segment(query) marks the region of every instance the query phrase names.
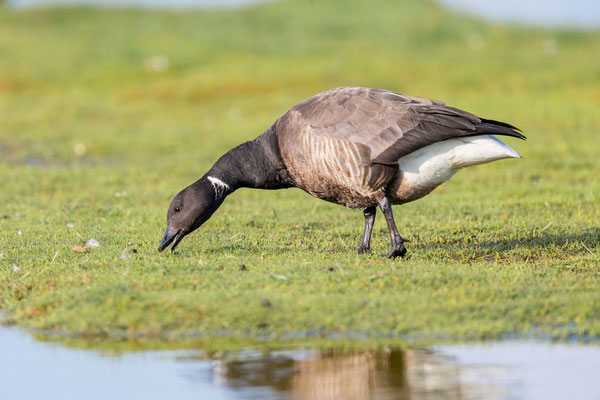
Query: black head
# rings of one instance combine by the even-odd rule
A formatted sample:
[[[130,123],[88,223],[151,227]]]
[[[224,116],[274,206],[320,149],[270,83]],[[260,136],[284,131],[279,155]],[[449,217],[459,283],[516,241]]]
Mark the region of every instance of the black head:
[[[214,212],[221,204],[224,196],[216,191],[212,183],[207,178],[203,178],[189,186],[176,195],[172,201],[168,210],[167,217],[167,228],[158,250],[162,251],[172,243],[171,252],[175,249],[183,237],[192,232],[198,228],[211,217]]]

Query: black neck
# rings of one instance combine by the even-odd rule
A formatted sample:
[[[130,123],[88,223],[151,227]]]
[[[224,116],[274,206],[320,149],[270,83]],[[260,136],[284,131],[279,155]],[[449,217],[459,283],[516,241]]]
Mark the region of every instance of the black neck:
[[[213,166],[205,176],[218,179],[230,188],[224,194],[226,195],[241,187],[271,189],[287,188],[293,186],[293,182],[288,173],[280,153],[274,124],[256,139],[242,144],[232,149],[220,158]]]

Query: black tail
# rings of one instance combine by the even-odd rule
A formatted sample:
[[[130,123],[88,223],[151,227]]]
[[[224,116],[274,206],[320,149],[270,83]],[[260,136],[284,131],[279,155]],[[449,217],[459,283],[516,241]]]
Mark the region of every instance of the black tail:
[[[522,134],[520,129],[514,126],[507,123],[488,119],[481,118],[481,122],[474,124],[476,128],[476,134],[493,134],[513,137],[521,139],[526,141],[526,137]]]

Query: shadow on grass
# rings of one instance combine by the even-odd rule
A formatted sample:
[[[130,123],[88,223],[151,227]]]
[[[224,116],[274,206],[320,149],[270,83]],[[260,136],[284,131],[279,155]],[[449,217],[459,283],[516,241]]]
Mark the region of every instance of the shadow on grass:
[[[458,240],[447,243],[431,243],[423,244],[434,254],[441,252],[448,254],[455,254],[457,259],[470,261],[495,259],[499,260],[532,261],[546,257],[554,260],[567,258],[577,255],[585,254],[599,257],[598,249],[600,245],[600,228],[595,227],[583,230],[579,232],[559,234],[542,232],[528,237],[522,237],[511,239],[506,238],[480,241],[475,236],[470,241]]]

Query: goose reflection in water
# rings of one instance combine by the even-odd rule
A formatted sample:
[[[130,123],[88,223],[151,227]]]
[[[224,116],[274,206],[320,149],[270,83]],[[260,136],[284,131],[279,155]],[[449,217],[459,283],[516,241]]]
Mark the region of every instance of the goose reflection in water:
[[[279,398],[305,400],[413,399],[484,399],[488,400],[508,398],[510,390],[503,383],[508,383],[506,368],[492,365],[457,365],[451,358],[425,349],[403,350],[385,348],[377,351],[352,352],[330,351],[252,351],[219,355],[213,360],[212,379],[215,385],[241,391],[240,398]],[[258,397],[252,394],[252,388],[269,388],[272,396],[266,396],[263,390]],[[192,379],[202,377],[187,376]]]

